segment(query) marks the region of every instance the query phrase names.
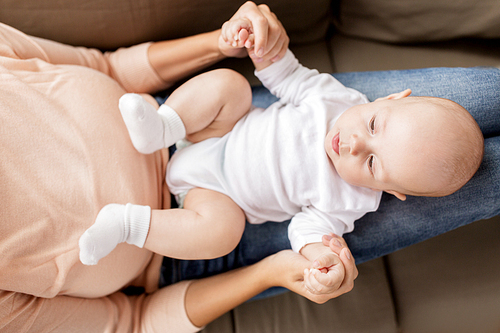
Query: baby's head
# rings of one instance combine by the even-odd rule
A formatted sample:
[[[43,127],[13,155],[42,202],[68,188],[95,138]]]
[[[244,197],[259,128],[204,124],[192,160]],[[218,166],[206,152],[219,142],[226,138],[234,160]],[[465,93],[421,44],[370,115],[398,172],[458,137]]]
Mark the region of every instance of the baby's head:
[[[447,99],[428,97],[409,97],[411,90],[406,90],[369,103],[352,107],[342,114],[328,133],[325,140],[325,149],[340,177],[350,184],[385,191],[395,195],[403,201],[407,195],[424,196],[446,196],[458,190],[472,177],[479,167],[483,156],[484,140],[478,125],[469,113],[463,107]]]

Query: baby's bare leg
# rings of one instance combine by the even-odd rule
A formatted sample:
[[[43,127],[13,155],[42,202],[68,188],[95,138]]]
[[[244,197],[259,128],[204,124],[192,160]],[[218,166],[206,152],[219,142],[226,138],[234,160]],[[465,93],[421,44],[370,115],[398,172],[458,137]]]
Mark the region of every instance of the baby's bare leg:
[[[209,259],[222,256],[233,250],[239,242],[245,226],[245,217],[243,211],[228,197],[218,192],[197,188],[188,192],[184,202],[185,209],[151,210],[149,206],[113,204],[107,205],[101,209],[93,225],[89,227],[79,239],[80,255],[81,262],[87,265],[96,265],[100,259],[105,257],[114,250],[117,245],[124,242],[144,248],[163,255],[181,259]]]
[[[218,69],[194,77],[176,89],[163,105],[157,110],[141,96],[136,94],[125,94],[120,98],[119,107],[134,147],[141,153],[148,154],[169,146],[184,138],[192,142],[198,142],[211,137],[220,137],[229,132],[240,118],[249,111],[251,104],[251,90],[249,84],[245,78],[232,70],[224,69]]]
[[[245,216],[240,207],[231,199],[227,196],[218,192],[199,188],[195,188],[189,191],[184,201],[184,209],[152,210],[151,221],[149,232],[144,247],[150,251],[174,258],[185,259],[209,259],[222,256],[233,250],[239,242],[245,226]]]
[[[197,76],[191,79],[176,89],[166,101],[165,104],[175,110],[182,120],[186,129],[187,139],[192,142],[198,142],[211,137],[221,137],[230,131],[238,120],[250,110],[251,102],[251,89],[247,80],[241,75],[234,71],[226,69],[218,69]]]

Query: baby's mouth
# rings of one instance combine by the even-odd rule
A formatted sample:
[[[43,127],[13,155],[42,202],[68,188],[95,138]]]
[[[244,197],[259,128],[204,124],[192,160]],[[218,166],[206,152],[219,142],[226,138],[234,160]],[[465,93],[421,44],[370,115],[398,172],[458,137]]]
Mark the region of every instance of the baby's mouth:
[[[332,142],[332,147],[333,151],[337,154],[339,154],[339,142],[340,138],[339,137],[339,133],[338,133],[333,137]]]

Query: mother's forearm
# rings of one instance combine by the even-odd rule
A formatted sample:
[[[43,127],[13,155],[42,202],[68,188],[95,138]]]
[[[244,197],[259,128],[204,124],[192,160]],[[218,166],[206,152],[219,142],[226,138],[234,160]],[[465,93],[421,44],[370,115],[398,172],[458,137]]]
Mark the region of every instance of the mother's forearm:
[[[179,39],[163,41],[154,43],[149,47],[148,54],[150,62],[152,66],[163,80],[171,85],[178,81],[207,67],[225,58],[218,46],[218,40],[220,33],[219,29],[214,31]]]
[[[258,263],[214,276],[194,281],[187,290],[185,303],[187,315],[193,324],[199,327],[203,326],[263,291],[273,286],[272,278],[270,277],[271,269],[268,258],[258,262]]]

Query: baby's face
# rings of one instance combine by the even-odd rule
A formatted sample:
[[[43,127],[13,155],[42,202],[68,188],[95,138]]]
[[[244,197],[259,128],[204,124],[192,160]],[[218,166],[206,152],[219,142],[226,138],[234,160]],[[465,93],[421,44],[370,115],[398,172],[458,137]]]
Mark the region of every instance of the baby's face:
[[[327,135],[324,143],[326,152],[333,164],[340,177],[350,184],[388,192],[396,195],[422,189],[424,191],[435,182],[439,182],[438,173],[429,172],[428,160],[442,157],[443,151],[435,141],[436,135],[439,131],[439,121],[433,122],[434,115],[431,107],[421,105],[417,103],[406,103],[406,98],[380,100],[370,103],[352,107],[342,114]]]

